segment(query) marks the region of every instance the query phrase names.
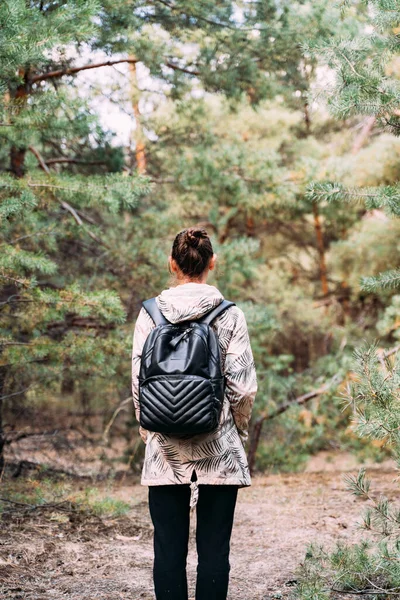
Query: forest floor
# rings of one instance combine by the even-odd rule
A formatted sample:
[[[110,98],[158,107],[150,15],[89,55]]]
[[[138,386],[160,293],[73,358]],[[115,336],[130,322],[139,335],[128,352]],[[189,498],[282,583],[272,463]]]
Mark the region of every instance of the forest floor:
[[[109,518],[71,511],[63,503],[43,510],[12,510],[3,513],[0,535],[0,597],[5,600],[147,600],[154,599],[152,588],[152,531],[147,504],[147,489],[128,476],[123,481],[95,484],[99,494],[129,503],[128,513],[117,517]],[[229,600],[261,600],[287,598],[292,592],[297,569],[305,555],[307,544],[312,541],[331,547],[339,540],[353,542],[363,535],[357,524],[366,505],[347,491],[343,476],[347,472],[356,473],[358,468],[353,459],[347,455],[329,456],[320,455],[311,460],[305,472],[297,474],[277,474],[254,477],[252,487],[240,489],[231,546],[231,570]],[[398,485],[393,461],[377,464],[366,468],[372,480],[372,492],[377,491],[391,499],[398,497]],[[195,516],[192,520],[188,570],[190,595],[194,597],[196,558],[194,540]],[[73,486],[82,487],[82,483],[74,482]]]

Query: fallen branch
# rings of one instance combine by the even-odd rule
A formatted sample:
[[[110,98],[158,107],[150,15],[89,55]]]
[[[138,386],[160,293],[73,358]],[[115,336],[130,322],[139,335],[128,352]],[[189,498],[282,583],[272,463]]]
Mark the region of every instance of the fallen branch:
[[[5,439],[5,444],[8,445],[19,441],[23,439],[34,437],[54,437],[61,436],[63,432],[75,432],[79,433],[82,438],[89,441],[94,442],[98,441],[98,438],[84,431],[80,426],[76,425],[70,425],[72,426],[46,431],[9,431]]]
[[[263,425],[266,420],[270,420],[285,412],[293,406],[303,405],[310,400],[324,393],[330,389],[333,384],[339,385],[344,380],[335,375],[330,382],[318,388],[300,396],[291,401],[287,401],[280,406],[273,412],[265,411],[258,417],[254,424],[252,432],[251,441],[248,453],[248,461],[250,472],[253,473],[255,464],[255,459]]]
[[[347,595],[347,594],[354,595],[392,595],[399,596],[400,592],[395,591],[391,591],[382,589],[381,591],[377,590],[370,589],[364,590],[356,590],[352,591],[350,590],[342,590],[335,588],[331,587],[330,590],[340,594]]]
[[[6,498],[0,497],[0,502],[11,504],[24,508],[27,511],[31,511],[41,509],[52,509],[65,510],[69,511],[73,510],[70,501],[66,500],[55,503],[33,504],[20,502],[16,501]],[[64,508],[63,505],[67,505],[65,504],[69,504],[69,508]]]
[[[335,375],[329,383],[325,384],[319,388],[311,391],[294,399],[293,401],[289,401],[284,403],[274,411],[270,413],[268,412],[263,413],[260,418],[264,420],[268,420],[272,419],[281,414],[290,408],[294,405],[302,405],[308,401],[324,393],[330,389],[334,384],[338,385],[344,381],[344,379],[340,379],[338,375]]]
[[[13,478],[17,478],[21,475],[23,468],[32,469],[44,470],[48,473],[60,474],[69,476],[75,478],[90,478],[90,475],[82,475],[78,473],[64,469],[49,466],[49,465],[27,460],[20,460],[18,463],[8,462],[8,466],[15,466],[16,468],[12,475]]]
[[[73,158],[64,157],[61,157],[57,158],[47,159],[46,164],[48,165],[64,163],[73,164],[93,165],[103,165],[107,164],[103,161],[87,161],[79,159]]]
[[[108,444],[109,438],[109,433],[112,426],[115,421],[116,418],[121,411],[124,410],[125,406],[126,406],[131,403],[132,399],[132,395],[121,402],[114,412],[103,433],[103,441]]]

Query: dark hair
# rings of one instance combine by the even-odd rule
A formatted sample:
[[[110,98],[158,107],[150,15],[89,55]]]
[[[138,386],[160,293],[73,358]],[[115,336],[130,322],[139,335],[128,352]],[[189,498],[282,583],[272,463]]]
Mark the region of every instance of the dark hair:
[[[208,266],[213,254],[213,250],[211,241],[205,229],[192,227],[183,230],[177,234],[173,243],[171,256],[176,262],[181,271],[186,275],[193,278],[200,277]]]

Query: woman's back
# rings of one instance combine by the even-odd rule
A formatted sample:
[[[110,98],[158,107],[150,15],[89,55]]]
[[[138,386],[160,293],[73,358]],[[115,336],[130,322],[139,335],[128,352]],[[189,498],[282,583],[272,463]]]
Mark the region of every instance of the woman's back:
[[[250,477],[243,445],[247,438],[248,423],[257,387],[254,364],[244,315],[240,308],[232,306],[214,320],[212,326],[218,337],[222,366],[226,383],[224,401],[218,428],[214,432],[192,436],[174,436],[141,430],[146,446],[145,460],[142,475],[142,485],[189,483],[195,469],[198,482],[208,484],[232,484],[242,486],[250,485]],[[220,304],[224,298],[216,287],[203,283],[195,283],[189,282],[163,291],[157,298],[157,303],[161,311],[170,322],[177,323],[181,321],[198,319]],[[137,320],[132,361],[132,382],[136,379],[139,371],[141,351],[144,341],[155,324],[143,308]],[[136,413],[140,416],[137,383],[133,388]]]

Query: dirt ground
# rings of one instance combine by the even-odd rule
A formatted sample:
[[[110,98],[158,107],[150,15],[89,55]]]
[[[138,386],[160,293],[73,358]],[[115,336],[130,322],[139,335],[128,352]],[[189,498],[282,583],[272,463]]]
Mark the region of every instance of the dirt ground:
[[[147,505],[147,489],[127,478],[122,482],[114,482],[111,494],[129,503],[131,508],[126,516],[110,519],[83,516],[58,510],[36,511],[22,517],[10,514],[3,520],[0,535],[0,597],[5,600],[149,600],[154,598],[152,584],[152,530]],[[304,473],[261,476],[254,477],[251,488],[240,489],[231,546],[231,571],[229,600],[264,600],[288,596],[293,588],[297,567],[304,557],[307,544],[312,541],[321,543],[330,548],[338,540],[354,541],[364,534],[356,527],[366,503],[350,495],[343,480],[344,472],[357,472],[354,460],[345,455],[335,457],[320,455],[311,461]],[[389,461],[379,465],[370,465],[367,470],[372,480],[372,488],[392,499],[397,496],[398,485],[394,464]],[[190,592],[194,595],[196,560],[194,541],[195,516],[192,520],[188,572]]]

